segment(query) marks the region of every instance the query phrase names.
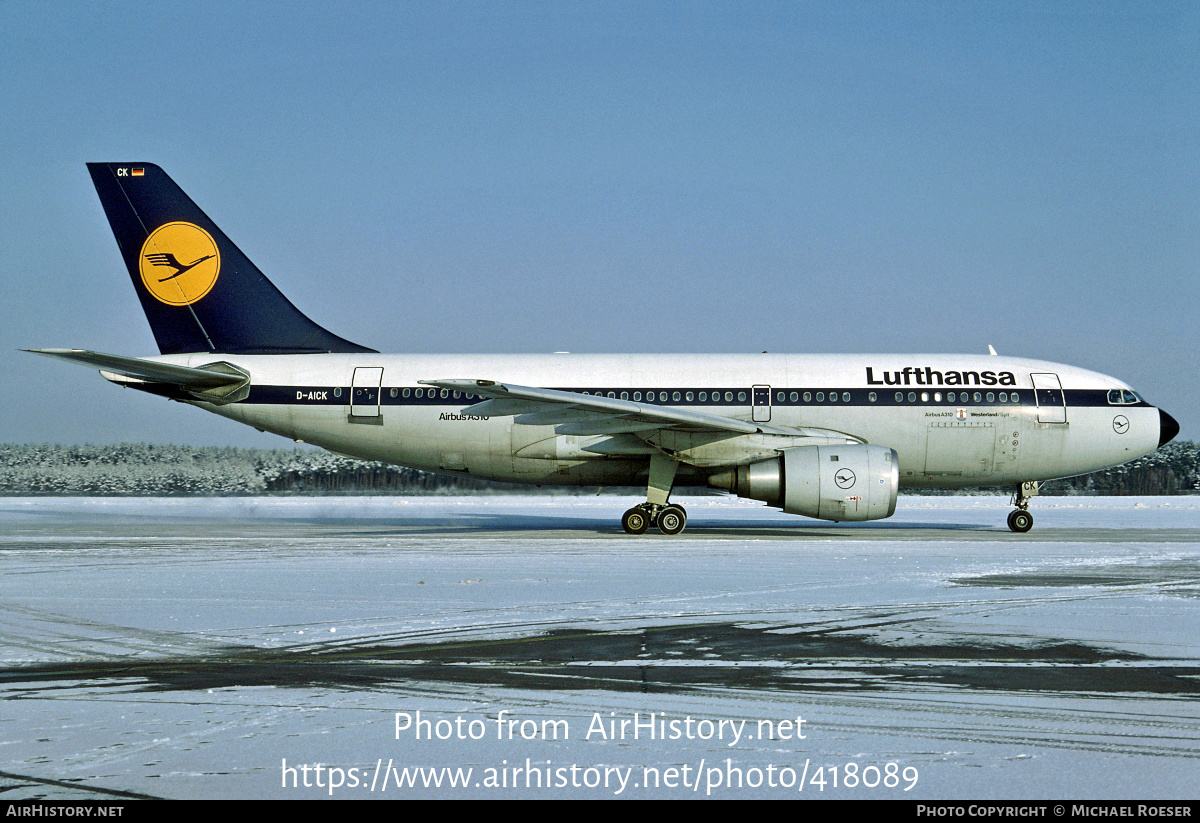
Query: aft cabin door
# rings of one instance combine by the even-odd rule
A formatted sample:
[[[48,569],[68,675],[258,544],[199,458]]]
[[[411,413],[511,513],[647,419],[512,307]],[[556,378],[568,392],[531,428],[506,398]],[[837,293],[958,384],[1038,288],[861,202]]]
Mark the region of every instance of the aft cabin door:
[[[1034,386],[1034,391],[1038,412],[1038,423],[1066,423],[1065,397],[1057,374],[1047,373],[1035,373],[1031,375]]]
[[[351,390],[350,415],[352,419],[376,419],[380,417],[380,390],[382,379],[383,367],[358,367],[354,369]]]
[[[764,385],[755,385],[752,389],[752,398],[753,402],[752,413],[752,422],[770,422],[771,418],[771,399],[770,397],[771,387]]]

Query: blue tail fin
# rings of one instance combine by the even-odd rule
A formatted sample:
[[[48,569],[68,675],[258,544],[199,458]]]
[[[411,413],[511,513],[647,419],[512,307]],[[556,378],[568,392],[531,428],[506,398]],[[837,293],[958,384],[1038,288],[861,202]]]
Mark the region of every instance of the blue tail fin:
[[[168,354],[203,352],[258,354],[374,351],[332,334],[299,311],[159,167],[146,163],[89,163],[87,166],[161,353]]]

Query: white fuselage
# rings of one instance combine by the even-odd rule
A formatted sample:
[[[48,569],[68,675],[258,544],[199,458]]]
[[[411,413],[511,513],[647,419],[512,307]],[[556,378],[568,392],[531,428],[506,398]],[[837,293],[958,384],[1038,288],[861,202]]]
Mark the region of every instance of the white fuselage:
[[[223,406],[199,401],[195,404],[243,423],[347,455],[428,470],[498,480],[560,485],[633,485],[645,482],[648,448],[639,453],[638,440],[617,435],[612,447],[596,446],[598,438],[565,434],[559,425],[520,421],[512,416],[472,416],[473,399],[421,385],[426,380],[483,379],[521,385],[612,395],[749,421],[829,430],[896,450],[902,487],[996,486],[1082,474],[1131,460],[1156,449],[1160,434],[1159,410],[1143,402],[1112,402],[1112,389],[1130,389],[1125,383],[1099,373],[1054,363],[997,356],[939,355],[386,355],[375,354],[255,355],[192,354],[153,358],[194,368],[223,360],[251,374],[249,397]],[[726,435],[722,439],[750,438],[729,452],[734,463],[760,459],[771,443],[756,449],[751,435]],[[715,467],[701,460],[683,463],[676,484],[702,482]]]

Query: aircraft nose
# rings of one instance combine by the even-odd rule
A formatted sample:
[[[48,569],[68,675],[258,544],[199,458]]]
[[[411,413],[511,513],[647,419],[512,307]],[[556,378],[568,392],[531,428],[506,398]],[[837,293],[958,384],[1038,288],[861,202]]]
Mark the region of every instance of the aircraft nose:
[[[1159,448],[1170,441],[1179,433],[1180,429],[1178,422],[1171,416],[1161,409],[1159,409],[1160,421],[1160,433]]]

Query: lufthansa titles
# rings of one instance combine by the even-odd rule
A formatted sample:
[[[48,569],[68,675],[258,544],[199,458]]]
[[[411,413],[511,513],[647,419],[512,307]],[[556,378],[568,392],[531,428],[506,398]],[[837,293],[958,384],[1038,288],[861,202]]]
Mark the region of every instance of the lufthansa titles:
[[[1012,372],[935,370],[931,367],[906,367],[901,370],[891,371],[882,371],[878,377],[872,367],[866,367],[866,381],[868,385],[888,385],[892,386],[905,385],[946,386],[980,385],[991,386],[1017,386],[1015,376]]]

